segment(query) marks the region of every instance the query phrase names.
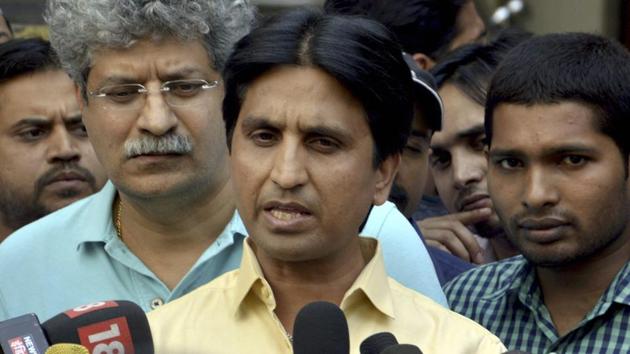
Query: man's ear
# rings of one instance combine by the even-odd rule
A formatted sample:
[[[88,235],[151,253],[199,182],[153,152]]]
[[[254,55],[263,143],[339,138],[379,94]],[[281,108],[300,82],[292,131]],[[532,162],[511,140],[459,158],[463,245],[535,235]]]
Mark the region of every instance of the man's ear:
[[[412,55],[412,57],[419,67],[424,70],[427,71],[433,67],[436,63],[433,59],[426,55],[422,53],[416,53]]]
[[[399,166],[401,157],[400,153],[391,155],[384,160],[383,160],[377,168],[377,178],[375,186],[373,202],[374,205],[381,205],[387,201]]]

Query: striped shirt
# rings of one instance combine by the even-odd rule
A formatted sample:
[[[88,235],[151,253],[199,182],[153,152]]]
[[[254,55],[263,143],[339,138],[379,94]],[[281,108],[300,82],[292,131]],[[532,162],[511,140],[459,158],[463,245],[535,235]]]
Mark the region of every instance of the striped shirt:
[[[445,292],[453,310],[478,322],[500,338],[510,350],[519,350],[534,354],[564,353],[587,354],[600,354],[630,353],[630,267],[628,263],[621,269],[595,306],[572,331],[563,336],[559,337],[546,307],[543,302],[541,290],[536,280],[534,267],[520,255],[512,258],[486,265],[464,273],[446,285]]]

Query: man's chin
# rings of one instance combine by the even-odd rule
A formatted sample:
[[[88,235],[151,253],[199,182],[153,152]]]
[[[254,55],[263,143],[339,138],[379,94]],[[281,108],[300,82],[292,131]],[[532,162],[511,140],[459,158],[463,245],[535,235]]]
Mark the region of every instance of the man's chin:
[[[46,214],[53,212],[57,210],[65,207],[69,205],[90,195],[90,193],[74,193],[71,195],[65,195],[61,197],[49,199],[41,202],[42,209],[46,211]]]

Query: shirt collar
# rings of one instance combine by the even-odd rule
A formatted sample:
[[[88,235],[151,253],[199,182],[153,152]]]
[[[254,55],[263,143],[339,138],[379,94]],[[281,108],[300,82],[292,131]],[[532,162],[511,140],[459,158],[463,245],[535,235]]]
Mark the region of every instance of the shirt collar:
[[[394,318],[394,309],[388,277],[386,273],[380,246],[377,240],[366,237],[360,237],[361,249],[364,257],[368,262],[351,287],[347,290],[341,303],[341,308],[347,307],[352,301],[356,301],[357,297],[365,296],[375,308],[389,317]],[[271,287],[265,279],[261,268],[247,239],[243,244],[243,255],[236,283],[236,301],[232,305],[232,311],[235,315],[250,292],[254,294],[273,311],[276,305]]]
[[[82,210],[75,216],[80,220],[76,220],[76,224],[79,224],[75,245],[77,249],[86,243],[95,242],[100,242],[107,243],[116,237],[116,233],[112,218],[112,207],[117,191],[111,181],[107,181],[104,187],[98,192],[89,197],[90,199],[87,204],[82,204]],[[81,225],[87,225],[82,228]]]
[[[603,302],[614,302],[626,305],[630,305],[630,262],[626,262],[619,272],[613,280],[611,284],[602,297]]]
[[[515,270],[509,282],[511,284],[507,290],[518,297],[521,302],[528,306],[538,307],[543,303],[542,294],[536,276],[535,267],[529,262],[523,259],[520,267]],[[630,262],[627,262],[621,269],[599,300],[593,310],[587,315],[587,319],[591,317],[600,315],[606,312],[612,303],[617,303],[630,306]]]

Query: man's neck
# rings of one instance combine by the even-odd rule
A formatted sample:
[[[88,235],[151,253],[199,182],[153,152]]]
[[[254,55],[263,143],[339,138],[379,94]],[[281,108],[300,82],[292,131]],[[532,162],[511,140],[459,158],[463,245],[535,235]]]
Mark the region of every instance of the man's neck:
[[[565,335],[576,327],[594,307],[615,277],[630,258],[630,245],[626,242],[608,247],[608,252],[593,257],[587,261],[567,267],[557,268],[536,267],[537,278],[541,288],[545,305],[548,309],[557,331],[560,336]]]
[[[173,289],[190,269],[201,255],[216,239],[224,229],[233,215],[235,209],[230,182],[227,180],[213,192],[205,193],[198,191],[197,198],[184,199],[172,198],[156,200],[135,199],[120,193],[119,220],[121,239],[133,253],[139,258],[166,284],[169,289]]]
[[[361,250],[358,237],[355,244],[348,251],[324,260],[305,262],[283,262],[270,259],[255,251],[266,278],[272,288],[276,304],[275,314],[289,334],[292,331],[295,317],[301,308],[307,304],[316,301],[326,301],[340,305],[345,293],[352,285],[363,269],[367,262]]]

